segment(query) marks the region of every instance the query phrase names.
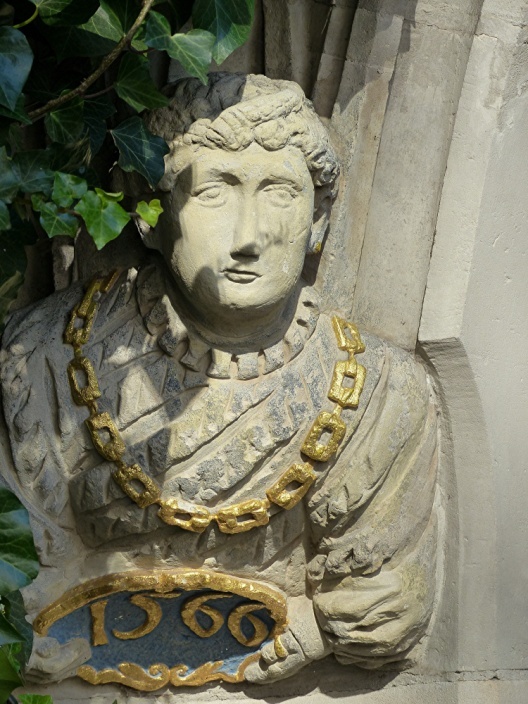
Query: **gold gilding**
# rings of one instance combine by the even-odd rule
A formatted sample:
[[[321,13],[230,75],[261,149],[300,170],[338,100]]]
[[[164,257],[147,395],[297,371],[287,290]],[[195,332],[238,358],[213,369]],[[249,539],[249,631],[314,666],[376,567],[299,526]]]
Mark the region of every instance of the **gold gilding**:
[[[325,462],[329,460],[336,452],[340,443],[345,435],[346,427],[341,418],[337,415],[322,411],[313,424],[301,448],[301,452],[316,461]],[[322,435],[325,430],[331,431],[331,435],[325,445],[319,442]]]
[[[330,390],[328,395],[329,399],[337,403],[344,408],[357,408],[363,388],[366,376],[366,369],[353,358],[346,361],[337,362],[335,366]],[[345,377],[350,378],[355,380],[353,387],[345,387],[343,384]]]
[[[86,405],[93,402],[101,396],[96,375],[93,366],[88,358],[80,356],[70,361],[67,369],[71,392],[74,402],[78,405]],[[86,377],[86,386],[82,387],[79,385],[78,372],[84,373]]]
[[[98,673],[93,667],[85,665],[80,667],[77,672],[78,676],[94,685],[100,684],[117,683],[142,691],[155,691],[169,684],[175,687],[186,686],[199,686],[214,681],[222,681],[230,683],[238,683],[244,681],[244,673],[248,666],[260,657],[259,652],[248,657],[239,667],[234,675],[219,671],[224,661],[218,661],[204,664],[189,674],[187,665],[178,665],[170,669],[161,663],[151,666],[147,672],[137,665],[130,663],[121,663],[116,670],[108,668]]]
[[[253,499],[219,510],[215,517],[221,532],[230,534],[234,534],[248,531],[257,526],[266,525],[269,521],[269,516],[268,511],[270,503],[267,499]]]
[[[265,623],[252,612],[262,609],[262,604],[242,604],[233,609],[228,618],[228,629],[235,639],[241,644],[247,647],[255,647],[261,645],[267,638],[269,630]],[[253,635],[248,638],[244,635],[241,629],[241,622],[243,618],[247,618],[254,630]]]
[[[288,651],[284,646],[281,639],[280,635],[279,635],[275,637],[274,642],[274,649],[276,654],[279,658],[283,658],[287,657],[288,653]]]
[[[358,328],[353,324],[335,315],[332,319],[333,328],[337,338],[338,346],[341,350],[347,351],[353,354],[363,353],[365,350],[365,346],[361,338]]]
[[[110,461],[115,461],[120,459],[124,453],[126,448],[117,428],[113,420],[107,412],[97,413],[93,415],[85,421],[91,436],[94,445],[98,452],[106,459]],[[108,441],[103,438],[102,432],[108,433],[109,437]]]
[[[108,644],[108,638],[105,629],[105,611],[108,600],[103,600],[90,604],[90,609],[92,620],[92,644],[95,646],[104,645]]]
[[[160,623],[162,616],[162,608],[157,602],[145,595],[135,594],[130,599],[131,603],[140,608],[145,612],[146,616],[144,623],[131,631],[127,632],[118,631],[115,628],[112,632],[115,637],[122,640],[128,640],[141,638],[154,630]]]
[[[167,500],[160,500],[160,509],[158,513],[159,518],[169,525],[174,525],[186,530],[194,532],[201,533],[208,527],[213,517],[205,506],[194,505],[192,510],[188,511],[179,507],[176,499],[171,498]],[[184,514],[190,518],[183,518]]]
[[[93,631],[94,645],[97,638],[102,646],[105,635],[104,628],[104,609],[107,602],[100,599],[121,592],[148,592],[149,596],[134,594],[131,601],[147,613],[146,622],[138,629],[125,633],[113,631],[118,638],[140,637],[152,631],[152,625],[158,621],[159,612],[150,606],[150,602],[158,595],[163,598],[170,597],[175,590],[190,591],[208,589],[214,592],[192,598],[186,605],[189,617],[201,610],[212,618],[204,601],[237,595],[249,599],[254,603],[241,605],[233,610],[234,615],[228,622],[228,627],[239,642],[247,646],[258,645],[263,633],[266,639],[267,628],[252,612],[260,608],[266,608],[275,623],[268,636],[274,640],[287,629],[287,609],[285,596],[275,589],[255,581],[203,570],[177,570],[139,571],[114,574],[92,580],[70,590],[39,614],[32,625],[38,635],[46,635],[50,626],[59,619],[88,604],[97,623],[97,631]],[[259,659],[261,653],[257,652],[246,657],[234,675],[219,671],[224,661],[206,663],[189,674],[187,666],[182,664],[171,668],[161,663],[150,666],[147,671],[134,663],[122,663],[115,669],[109,668],[98,672],[90,666],[84,665],[77,670],[78,676],[92,684],[118,683],[143,691],[155,691],[169,684],[176,686],[199,686],[211,681],[240,682],[244,680],[244,673],[249,664]],[[246,616],[253,625],[254,634],[247,640],[240,630],[240,622]],[[202,636],[212,635],[210,627],[208,633]],[[194,617],[193,624],[198,625]]]
[[[201,638],[209,638],[219,631],[225,621],[224,617],[217,609],[205,603],[208,601],[225,598],[229,598],[230,594],[214,593],[210,593],[195,597],[187,600],[181,611],[181,616],[184,623],[189,629]],[[204,613],[211,621],[211,625],[207,628],[202,627],[197,620],[195,615],[199,612]]]
[[[93,685],[113,683],[117,683],[122,684],[140,691],[148,692],[157,690],[169,684],[171,671],[165,664],[156,664],[149,667],[147,671],[143,670],[140,666],[132,663],[123,663],[119,665],[117,670],[110,668],[97,672],[93,667],[86,665],[79,667],[77,671],[77,675],[86,681]]]
[[[55,621],[92,602],[120,592],[136,592],[145,591],[166,596],[176,590],[184,590],[189,591],[205,589],[238,595],[263,604],[267,608],[276,624],[272,631],[271,636],[284,632],[287,622],[286,598],[277,590],[255,581],[200,569],[195,570],[177,569],[167,570],[134,571],[112,574],[86,582],[70,590],[42,611],[33,621],[33,628],[37,634],[44,636]]]
[[[64,338],[65,342],[75,347],[80,347],[88,342],[91,332],[96,311],[96,305],[92,302],[85,304],[85,299],[81,304],[75,307],[73,310],[65,331]],[[81,314],[81,306],[84,312]]]
[[[252,499],[211,512],[205,506],[195,505],[185,508],[179,506],[175,498],[161,499],[161,491],[156,482],[137,464],[126,466],[122,459],[126,448],[116,425],[108,413],[98,413],[96,400],[101,396],[95,371],[89,359],[82,355],[82,348],[89,340],[98,304],[95,297],[108,291],[115,282],[118,275],[116,271],[106,278],[93,281],[88,288],[80,304],[74,308],[65,331],[65,341],[73,346],[75,356],[68,366],[68,376],[74,402],[88,408],[90,416],[86,421],[94,446],[103,457],[118,466],[112,477],[127,496],[142,509],[157,502],[160,506],[158,517],[167,524],[192,532],[203,533],[214,520],[222,533],[237,534],[268,524],[270,519],[269,510],[271,502],[286,510],[293,508],[305,495],[315,480],[315,474],[310,464],[294,464],[267,490],[265,499]],[[365,347],[356,326],[334,315],[332,323],[339,348],[349,352],[349,360],[337,362],[328,396],[337,405],[333,413],[321,412],[313,424],[300,451],[315,461],[326,462],[336,453],[346,431],[346,426],[339,416],[343,408],[357,408],[365,381],[366,369],[355,360],[354,355],[365,351]],[[325,429],[332,433],[326,444],[319,442]],[[345,377],[354,379],[356,383],[351,388],[343,386]],[[79,385],[78,372],[86,374],[86,386]],[[135,488],[133,481],[143,485],[142,491]],[[286,488],[293,483],[299,483],[297,488]],[[107,441],[103,434],[110,436]]]
[[[311,465],[307,463],[302,464],[298,463],[291,466],[266,493],[269,500],[284,509],[289,510],[299,503],[306,494],[316,479],[316,475]],[[291,483],[296,483],[300,485],[294,489],[286,490]]]
[[[113,473],[113,477],[125,494],[135,502],[139,507],[144,508],[155,503],[159,500],[160,491],[157,485],[141,468],[137,463],[133,465],[121,467]],[[132,484],[133,481],[140,483],[143,487],[142,491],[138,491]]]

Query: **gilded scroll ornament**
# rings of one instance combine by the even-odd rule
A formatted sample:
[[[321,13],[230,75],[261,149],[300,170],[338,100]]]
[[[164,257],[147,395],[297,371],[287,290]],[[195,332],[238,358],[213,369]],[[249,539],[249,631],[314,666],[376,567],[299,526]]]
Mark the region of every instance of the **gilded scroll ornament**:
[[[213,680],[242,681],[244,669],[259,656],[258,649],[266,642],[276,642],[276,647],[281,647],[277,640],[287,627],[286,600],[280,592],[258,582],[203,570],[181,570],[134,572],[111,575],[84,583],[65,594],[36,617],[34,628],[40,635],[50,635],[60,640],[81,634],[88,614],[91,627],[92,659],[78,670],[79,676],[94,684],[117,682],[144,691],[155,691],[170,682],[173,686],[200,685]],[[212,643],[215,650],[222,654],[222,659],[203,663],[203,639]],[[172,643],[171,651],[167,652],[162,645],[169,636]],[[145,661],[145,652],[158,660]],[[173,660],[187,657],[188,663]]]

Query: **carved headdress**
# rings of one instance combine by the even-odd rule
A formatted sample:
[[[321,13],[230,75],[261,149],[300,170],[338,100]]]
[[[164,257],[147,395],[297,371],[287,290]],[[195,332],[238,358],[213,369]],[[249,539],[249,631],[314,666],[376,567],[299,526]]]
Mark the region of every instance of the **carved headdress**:
[[[303,153],[315,187],[326,187],[333,198],[336,194],[339,169],[337,157],[330,144],[326,130],[299,86],[293,82],[282,80],[272,80],[264,76],[220,72],[210,74],[206,86],[195,78],[181,80],[167,89],[171,101],[168,107],[152,111],[147,119],[147,125],[153,133],[165,139],[171,148],[171,154],[166,158],[167,170],[160,184],[162,190],[170,191],[179,172],[180,161],[174,157],[177,149],[184,144],[239,151],[256,142],[266,150],[273,151],[289,146],[296,147]]]

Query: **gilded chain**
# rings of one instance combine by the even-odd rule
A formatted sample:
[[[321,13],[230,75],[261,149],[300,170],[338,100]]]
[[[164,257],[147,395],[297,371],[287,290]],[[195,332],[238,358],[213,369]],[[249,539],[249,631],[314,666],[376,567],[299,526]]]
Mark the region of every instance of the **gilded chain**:
[[[74,356],[68,365],[67,371],[73,400],[78,405],[87,407],[89,414],[86,424],[95,448],[102,457],[115,465],[113,478],[127,496],[141,508],[155,504],[159,505],[158,517],[166,523],[192,532],[203,533],[214,520],[221,532],[228,534],[242,533],[269,523],[271,503],[285,510],[290,510],[300,502],[317,479],[312,463],[296,463],[289,467],[267,491],[265,499],[252,499],[219,509],[215,514],[205,506],[195,505],[190,509],[180,507],[176,498],[163,499],[158,484],[137,464],[128,465],[123,459],[126,447],[115,423],[107,412],[99,412],[97,401],[101,395],[95,370],[91,362],[83,353],[83,347],[89,341],[100,297],[111,289],[117,278],[117,271],[105,278],[97,279],[90,284],[81,303],[74,308],[64,334],[64,341],[73,347]],[[340,415],[343,409],[358,407],[366,376],[366,370],[355,358],[355,354],[364,353],[365,347],[356,326],[334,315],[332,322],[339,349],[348,352],[348,361],[338,361],[335,365],[328,398],[336,404],[333,412],[321,411],[311,427],[300,451],[314,462],[326,462],[335,455],[345,435],[346,426]],[[322,436],[326,430],[331,436],[323,444]],[[354,383],[350,386],[343,385],[347,378]]]

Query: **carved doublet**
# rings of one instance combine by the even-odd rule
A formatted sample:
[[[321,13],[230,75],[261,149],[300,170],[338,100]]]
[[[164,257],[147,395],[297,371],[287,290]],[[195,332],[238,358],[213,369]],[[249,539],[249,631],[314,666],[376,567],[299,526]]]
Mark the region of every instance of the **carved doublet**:
[[[346,353],[339,349],[329,316],[319,315],[314,301],[301,293],[295,315],[284,342],[269,349],[237,357],[215,349],[187,330],[163,293],[163,281],[154,268],[139,273],[131,269],[102,300],[85,352],[94,367],[100,389],[99,410],[114,419],[126,448],[124,459],[129,466],[136,463],[161,486],[162,496],[184,508],[201,505],[215,511],[266,497],[266,490],[290,467],[307,460],[301,449],[315,417],[332,411],[332,382],[334,369],[346,365]],[[308,522],[315,538],[322,538],[330,526],[362,507],[382,484],[390,465],[372,457],[379,443],[372,443],[373,436],[382,435],[383,452],[396,456],[413,437],[414,425],[423,426],[430,400],[425,375],[409,357],[372,336],[365,335],[366,350],[359,358],[368,371],[359,407],[342,409],[345,434],[334,458],[316,465],[316,480],[305,500],[287,512],[272,504],[269,524],[239,535],[225,535],[214,525],[198,535],[160,521],[157,506],[140,507],[133,503],[112,478],[112,463],[99,457],[86,424],[87,410],[72,401],[66,370],[73,354],[58,332],[65,327],[74,302],[82,300],[82,291],[78,287],[42,303],[47,308],[53,300],[58,331],[45,346],[28,345],[22,326],[15,319],[7,333],[8,364],[4,365],[5,416],[13,429],[13,452],[19,476],[27,478],[32,492],[65,528],[74,524],[86,544],[101,549],[128,549],[132,536],[134,545],[156,543],[157,556],[170,566],[212,564],[228,571],[272,576],[274,582],[288,591],[288,564],[304,564],[314,557]],[[34,423],[38,410],[29,379],[42,379],[51,415]],[[51,506],[48,491],[50,478],[69,492]],[[39,315],[38,307],[23,321],[24,325]]]

